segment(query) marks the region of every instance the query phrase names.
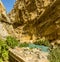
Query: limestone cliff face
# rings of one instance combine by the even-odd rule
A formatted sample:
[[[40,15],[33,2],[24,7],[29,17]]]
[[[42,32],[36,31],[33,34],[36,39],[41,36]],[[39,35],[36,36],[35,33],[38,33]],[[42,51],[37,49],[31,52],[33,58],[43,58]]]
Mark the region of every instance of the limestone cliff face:
[[[2,2],[1,1],[1,0],[0,1],[0,38],[6,39],[5,38],[10,35],[12,36],[12,33],[14,36],[14,33],[13,30],[14,32],[13,27],[8,16],[7,15],[6,10]]]
[[[19,23],[24,22],[31,21],[43,14],[43,13],[47,7],[51,5],[53,1],[54,2],[55,1],[47,0],[16,0],[16,2],[13,9],[10,13],[9,16],[11,20],[13,23],[16,22],[21,22]]]
[[[21,41],[23,38],[23,42],[25,40],[29,41],[27,40],[30,40],[34,39],[32,40],[42,37],[44,37],[50,40],[60,39],[60,0],[16,0],[16,2],[13,9],[9,14],[9,18],[10,18],[12,23],[13,23],[14,28],[16,32],[17,38],[19,38]]]

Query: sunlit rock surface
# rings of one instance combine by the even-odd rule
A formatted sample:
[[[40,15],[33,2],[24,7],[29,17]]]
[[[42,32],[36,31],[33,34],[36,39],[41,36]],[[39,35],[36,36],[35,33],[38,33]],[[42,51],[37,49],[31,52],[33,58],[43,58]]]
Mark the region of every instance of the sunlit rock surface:
[[[1,0],[0,1],[0,37],[4,39],[8,36],[11,35],[11,36],[15,34],[14,33],[13,30],[14,32],[13,27],[11,24],[9,17],[7,15],[6,10]]]
[[[60,39],[60,0],[16,0],[16,2],[13,9],[9,14],[9,18],[10,18],[12,23],[13,23],[14,28],[16,32],[16,37],[20,39],[22,41],[27,40],[25,41],[30,40],[35,40],[39,38],[44,37],[49,40],[51,40]]]
[[[20,59],[22,59],[23,61],[24,62],[49,62],[48,57],[49,53],[48,55],[48,52],[44,52],[40,50],[42,49],[36,49],[38,48],[31,49],[27,47],[20,48],[16,47],[15,49],[11,49],[9,50],[10,52],[10,57],[12,60],[9,61],[13,62],[11,61],[14,59],[11,58],[13,54],[14,55],[16,55],[12,57],[15,59],[15,57],[17,61],[20,62]],[[17,58],[21,58],[19,59]],[[19,52],[18,53],[18,51],[19,51]],[[12,51],[12,54],[11,53]]]
[[[17,0],[12,11],[11,11],[9,15],[10,15],[10,18],[13,23],[16,22],[21,21],[20,24],[22,22],[31,21],[35,19],[36,18],[38,18],[42,13],[43,15],[43,13],[47,7],[51,5],[55,0],[51,1],[52,0],[32,0],[34,1],[30,0]]]
[[[8,32],[7,31],[4,27],[2,23],[0,21],[0,36],[4,38],[7,36],[8,36]]]

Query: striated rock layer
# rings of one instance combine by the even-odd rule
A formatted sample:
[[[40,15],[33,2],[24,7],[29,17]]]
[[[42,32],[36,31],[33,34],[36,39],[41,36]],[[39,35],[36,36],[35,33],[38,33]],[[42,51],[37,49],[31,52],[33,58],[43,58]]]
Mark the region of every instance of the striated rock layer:
[[[49,40],[53,40],[60,39],[60,0],[16,0],[16,2],[12,11],[8,14],[10,19],[11,19],[11,23],[13,24],[15,32],[16,32],[16,37],[22,41],[26,40],[26,41],[30,40],[34,40],[39,38],[44,37]]]

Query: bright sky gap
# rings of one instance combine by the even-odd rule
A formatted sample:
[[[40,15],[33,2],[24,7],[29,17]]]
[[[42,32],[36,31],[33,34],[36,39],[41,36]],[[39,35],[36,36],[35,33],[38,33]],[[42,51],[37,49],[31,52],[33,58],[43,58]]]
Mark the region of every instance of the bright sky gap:
[[[6,9],[7,13],[9,13],[12,9],[15,2],[15,0],[2,0],[2,2],[4,5]]]

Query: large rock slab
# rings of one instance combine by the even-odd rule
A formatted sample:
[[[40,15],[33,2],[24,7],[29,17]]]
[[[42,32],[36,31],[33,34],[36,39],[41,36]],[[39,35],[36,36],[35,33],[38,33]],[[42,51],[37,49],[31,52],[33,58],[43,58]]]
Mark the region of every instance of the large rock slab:
[[[8,37],[8,32],[7,31],[4,27],[2,23],[0,21],[0,36],[4,38],[6,38],[7,35]]]
[[[15,49],[9,49],[9,51],[10,53],[9,54],[10,55],[10,60],[11,62],[13,61],[13,59],[15,59],[16,62],[41,62],[42,61],[42,62],[49,62],[48,58],[47,57],[48,56],[48,52],[43,52],[43,51],[41,51],[41,49],[33,48],[33,49],[31,49],[27,47],[27,48],[26,47],[21,48],[17,47]],[[11,58],[11,57],[13,57]],[[12,58],[14,58],[12,59]]]

